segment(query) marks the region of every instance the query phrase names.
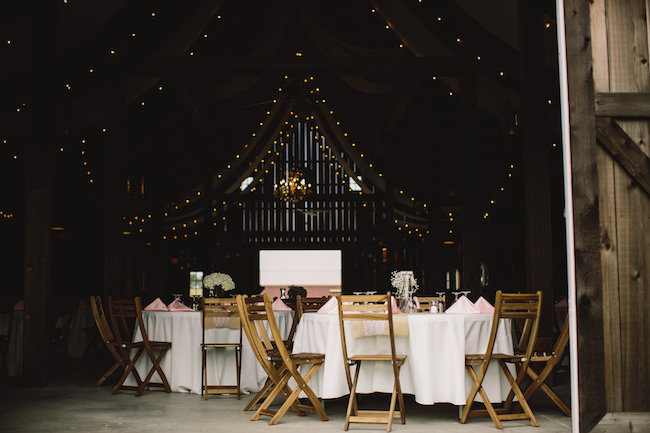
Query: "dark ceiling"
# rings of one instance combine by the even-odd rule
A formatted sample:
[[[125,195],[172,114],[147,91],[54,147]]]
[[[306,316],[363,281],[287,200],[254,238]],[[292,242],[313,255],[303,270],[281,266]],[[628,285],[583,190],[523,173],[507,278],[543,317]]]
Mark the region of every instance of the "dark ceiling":
[[[2,4],[2,89],[0,129],[2,183],[0,206],[5,213],[20,209],[24,194],[22,184],[26,149],[39,127],[31,113],[32,105],[44,104],[48,107],[50,148],[54,156],[55,215],[70,219],[69,210],[78,208],[80,199],[105,204],[110,183],[144,175],[166,201],[180,200],[224,167],[244,147],[278,98],[293,98],[296,102],[325,98],[341,127],[394,186],[421,201],[433,201],[445,206],[458,206],[470,182],[483,207],[509,182],[516,182],[521,155],[515,119],[520,109],[520,71],[517,44],[516,0],[501,0],[488,9],[479,1],[345,1],[279,1],[189,0],[181,2],[60,0],[50,11],[13,2]],[[555,113],[549,113],[549,129],[554,130]],[[555,98],[554,83],[550,80],[549,99]],[[554,34],[551,17],[547,17],[550,34]],[[553,77],[553,56],[547,72]]]

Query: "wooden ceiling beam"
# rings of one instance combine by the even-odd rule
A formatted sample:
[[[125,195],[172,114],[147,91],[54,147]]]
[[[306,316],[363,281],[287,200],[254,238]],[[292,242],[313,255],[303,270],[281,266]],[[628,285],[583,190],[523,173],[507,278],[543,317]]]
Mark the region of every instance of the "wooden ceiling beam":
[[[136,63],[124,63],[115,67],[125,75],[154,76],[168,76],[173,75],[197,77],[208,77],[218,75],[258,75],[270,72],[287,73],[303,72],[308,73],[356,74],[369,75],[401,75],[428,74],[440,76],[457,76],[461,70],[460,63],[454,57],[420,57],[416,58],[404,57],[330,57],[308,58],[253,57],[244,59],[228,59],[212,57],[191,58],[185,57],[166,57],[159,56]]]

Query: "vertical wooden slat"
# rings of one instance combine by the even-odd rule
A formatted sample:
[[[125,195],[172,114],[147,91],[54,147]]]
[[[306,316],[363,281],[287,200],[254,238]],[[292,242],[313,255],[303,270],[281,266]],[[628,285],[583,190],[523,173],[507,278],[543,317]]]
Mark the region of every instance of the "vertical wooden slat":
[[[576,275],[577,328],[579,400],[580,431],[590,431],[606,412],[606,400],[603,390],[605,383],[603,375],[604,354],[603,341],[602,276],[599,229],[598,178],[596,156],[595,116],[589,3],[581,0],[564,0],[564,7],[568,78],[572,182]]]
[[[607,410],[611,412],[619,412],[623,410],[622,389],[622,360],[620,328],[620,316],[618,288],[618,263],[617,259],[618,245],[616,226],[616,213],[614,171],[615,163],[609,154],[600,147],[597,151],[599,190],[601,252],[603,285],[604,345]],[[605,0],[595,0],[591,7],[591,24],[593,63],[594,84],[596,92],[609,92],[609,72],[606,11]]]

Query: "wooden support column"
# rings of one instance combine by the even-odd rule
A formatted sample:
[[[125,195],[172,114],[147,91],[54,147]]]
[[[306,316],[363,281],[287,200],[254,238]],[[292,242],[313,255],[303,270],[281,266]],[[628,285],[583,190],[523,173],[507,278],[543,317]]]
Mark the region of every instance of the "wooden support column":
[[[573,204],[576,274],[577,327],[579,400],[580,431],[589,432],[606,412],[606,403],[604,371],[603,304],[603,289],[600,244],[600,229],[596,134],[590,22],[590,4],[581,0],[565,0],[564,4],[568,78]]]
[[[554,290],[553,273],[550,183],[548,124],[546,111],[548,95],[546,93],[543,24],[542,6],[539,2],[519,0],[519,30],[522,104],[521,123],[523,146],[524,199],[526,266],[526,291],[533,292],[540,290],[543,292],[543,306],[539,334],[544,337],[553,336],[553,312]]]
[[[56,30],[57,4],[53,2],[33,2],[31,52],[32,60],[31,88],[29,106],[31,135],[25,152],[26,164],[25,242],[24,319],[23,354],[23,383],[28,386],[44,387],[48,384],[49,352],[48,335],[48,304],[51,282],[52,161],[53,138],[55,133],[56,74],[52,71],[56,69]]]

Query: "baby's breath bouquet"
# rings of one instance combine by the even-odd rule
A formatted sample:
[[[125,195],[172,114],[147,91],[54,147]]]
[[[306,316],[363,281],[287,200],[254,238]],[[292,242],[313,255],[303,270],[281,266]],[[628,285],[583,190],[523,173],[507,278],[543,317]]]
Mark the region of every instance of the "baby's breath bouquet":
[[[204,277],[203,282],[204,287],[205,287],[211,291],[211,296],[215,296],[220,297],[224,296],[225,292],[229,292],[235,288],[235,284],[231,277],[227,274],[223,273],[218,273],[214,272]]]
[[[419,288],[412,271],[393,271],[391,274],[391,284],[396,290],[396,297],[400,302],[400,309],[406,312],[411,312],[414,308],[413,295]]]

